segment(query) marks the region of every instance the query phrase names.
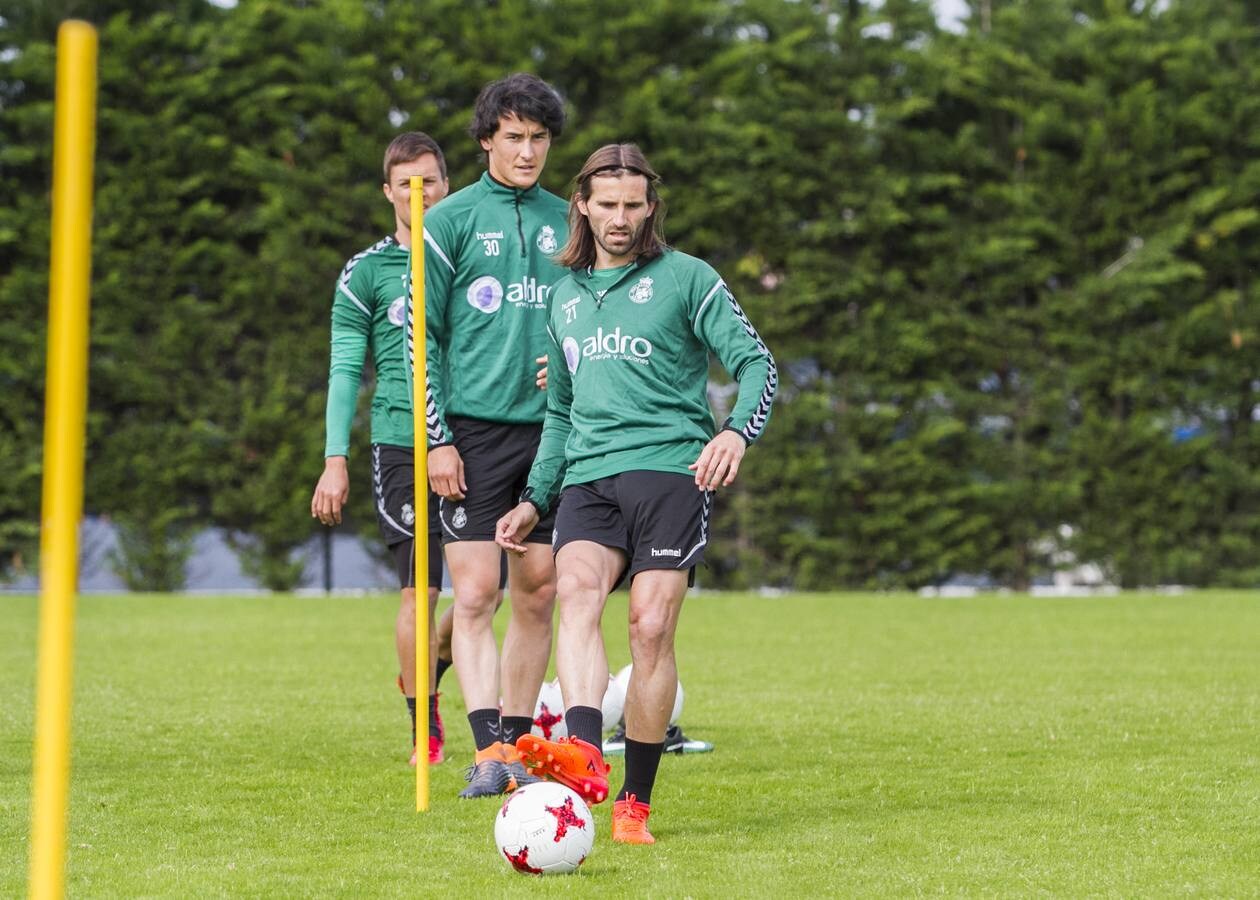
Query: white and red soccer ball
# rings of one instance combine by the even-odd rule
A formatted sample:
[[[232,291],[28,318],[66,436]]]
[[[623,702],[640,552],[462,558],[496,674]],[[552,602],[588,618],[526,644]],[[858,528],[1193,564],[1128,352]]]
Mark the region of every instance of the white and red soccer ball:
[[[565,706],[558,679],[542,684],[534,712],[532,733],[549,740],[557,740],[567,735],[567,729],[564,718]],[[601,703],[602,725],[605,731],[611,730],[622,716],[625,698],[624,685],[610,675],[607,689]]]
[[[543,781],[527,785],[509,794],[496,816],[494,834],[500,858],[515,871],[525,874],[549,875],[571,873],[579,867],[593,848],[595,825],[591,811],[576,792],[556,782]]]
[[[558,680],[543,682],[536,703],[533,720],[532,733],[548,740],[557,740],[567,735],[564,702]]]

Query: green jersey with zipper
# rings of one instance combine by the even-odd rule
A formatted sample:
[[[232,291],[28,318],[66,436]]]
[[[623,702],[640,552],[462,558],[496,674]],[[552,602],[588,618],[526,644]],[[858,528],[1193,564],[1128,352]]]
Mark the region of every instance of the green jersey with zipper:
[[[364,361],[370,347],[377,381],[371,408],[371,442],[408,447],[413,446],[413,422],[408,372],[405,366],[404,329],[409,291],[410,250],[400,246],[394,237],[388,236],[350,259],[337,279],[332,305],[330,369],[326,419],[326,456],[346,456]]]
[[[537,186],[524,190],[502,185],[484,173],[480,180],[438,203],[425,218],[425,298],[428,364],[426,425],[430,448],[453,443],[446,416],[459,415],[498,423],[539,424],[546,413],[546,397],[534,384],[536,358],[547,352],[546,303],[553,287],[567,271],[550,261],[567,239],[567,202]]]
[[[524,497],[547,513],[562,488],[633,470],[685,473],[718,430],[706,396],[710,354],[714,354],[739,385],[737,400],[722,428],[734,431],[750,444],[764,431],[777,385],[777,370],[771,354],[718,273],[705,262],[670,249],[653,260],[616,269],[572,271],[553,288],[549,317],[548,408],[540,444]]]

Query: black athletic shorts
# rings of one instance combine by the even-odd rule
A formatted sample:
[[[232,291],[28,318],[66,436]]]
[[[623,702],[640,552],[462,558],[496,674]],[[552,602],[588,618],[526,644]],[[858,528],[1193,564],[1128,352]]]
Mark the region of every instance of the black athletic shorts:
[[[414,494],[414,453],[412,448],[372,444],[374,498],[380,531],[394,559],[401,588],[413,587],[415,582],[414,533],[415,512],[412,505]],[[430,490],[428,500],[429,530],[429,587],[441,589],[443,580],[443,558],[440,532],[439,497]],[[507,582],[507,561],[504,553],[501,557],[499,589],[505,589]]]
[[[394,558],[401,588],[413,587],[415,582],[414,538],[415,511],[414,506],[414,452],[412,448],[390,445],[372,444],[372,465],[374,502],[381,533]],[[429,567],[428,578],[430,587],[441,588],[443,569],[437,496],[430,491],[428,501],[429,523]]]
[[[443,544],[461,541],[493,541],[498,520],[517,505],[525,487],[541,434],[541,426],[497,423],[459,416],[448,416],[447,421],[464,464],[465,481],[468,487],[465,498],[455,501],[440,499],[440,518]],[[550,543],[556,515],[552,513],[545,517],[524,540],[529,543]]]
[[[552,550],[558,552],[567,542],[587,540],[624,551],[629,564],[616,583],[645,570],[662,569],[688,569],[694,577],[694,567],[702,561],[707,539],[713,491],[698,491],[692,475],[636,470],[568,487],[560,494]]]

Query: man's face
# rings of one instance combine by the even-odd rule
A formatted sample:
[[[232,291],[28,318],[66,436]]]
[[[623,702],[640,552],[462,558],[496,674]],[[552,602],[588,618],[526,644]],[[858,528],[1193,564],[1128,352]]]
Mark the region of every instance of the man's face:
[[[383,185],[384,194],[393,206],[398,224],[410,229],[410,179],[413,175],[423,178],[423,209],[427,210],[448,194],[449,188],[448,180],[442,176],[437,157],[430,152],[411,161],[397,164],[391,167],[389,182]]]
[[[623,174],[616,176],[597,175],[591,180],[589,198],[578,200],[578,209],[587,219],[598,247],[597,263],[600,268],[616,267],[631,262],[631,252],[656,205],[648,202],[648,184],[646,176],[635,174]]]
[[[500,117],[498,128],[492,137],[481,139],[480,144],[488,155],[488,167],[490,175],[500,183],[521,189],[528,189],[537,182],[544,168],[551,138],[549,130],[538,122],[511,114]]]

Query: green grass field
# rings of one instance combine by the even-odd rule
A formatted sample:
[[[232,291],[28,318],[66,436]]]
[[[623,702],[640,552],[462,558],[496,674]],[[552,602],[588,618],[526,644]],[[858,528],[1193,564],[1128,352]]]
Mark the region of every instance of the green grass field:
[[[453,673],[444,687],[450,761],[433,770],[431,812],[416,814],[403,704],[392,682],[393,598],[85,597],[79,603],[68,879],[70,896],[483,896],[568,895],[681,897],[867,895],[1260,895],[1260,594],[1213,592],[1069,599],[1016,596],[946,599],[869,595],[702,595],[687,602],[679,638],[687,732],[716,743],[714,754],[665,758],[654,799],[655,848],[613,846],[607,839],[608,808],[598,807],[596,849],[576,876],[538,881],[512,873],[496,858],[492,842],[493,801],[457,801],[470,742]],[[37,601],[30,597],[0,596],[0,897],[25,893]],[[606,616],[612,665],[626,663],[625,600],[618,596]]]

